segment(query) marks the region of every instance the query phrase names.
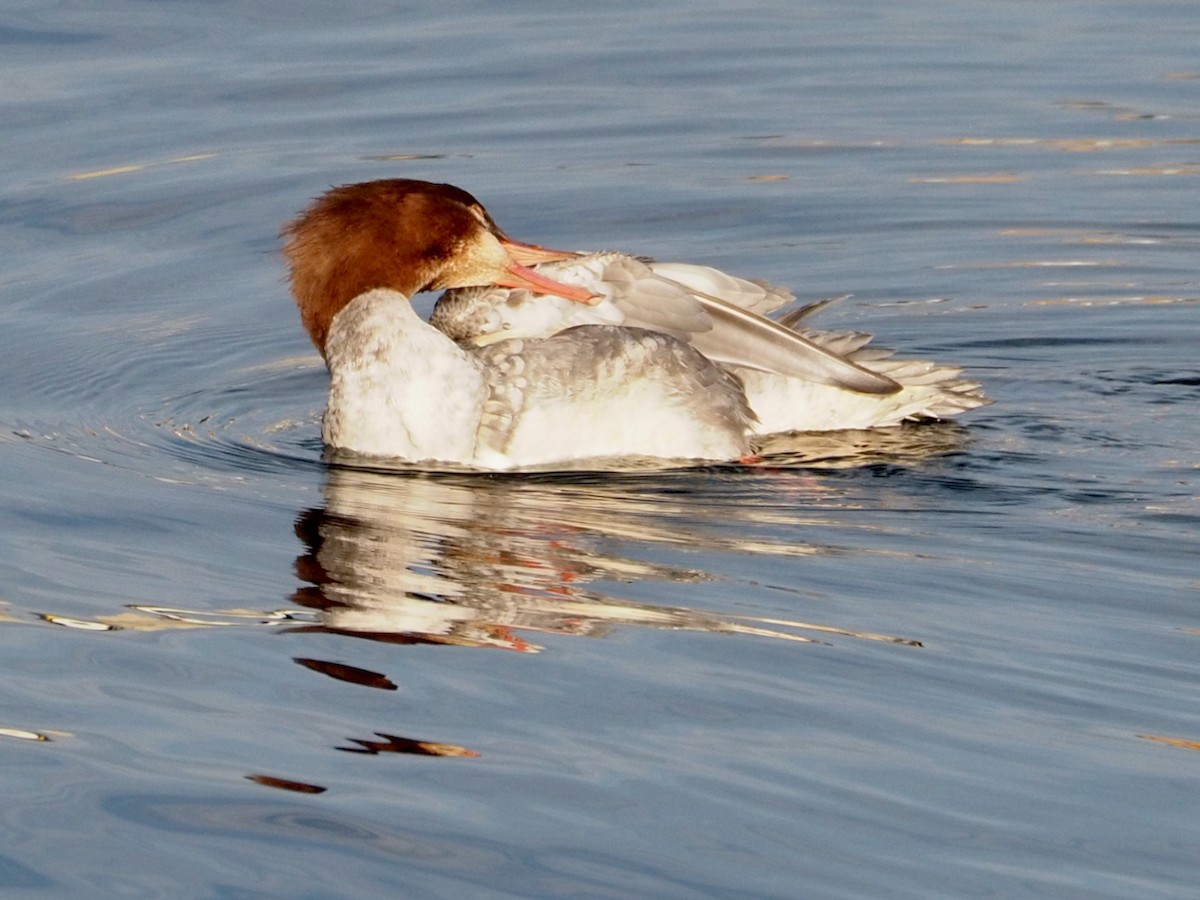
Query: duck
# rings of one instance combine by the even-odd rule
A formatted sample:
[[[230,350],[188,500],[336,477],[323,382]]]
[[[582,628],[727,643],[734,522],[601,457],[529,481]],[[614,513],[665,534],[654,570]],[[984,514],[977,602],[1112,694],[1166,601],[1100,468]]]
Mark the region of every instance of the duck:
[[[282,229],[290,283],[303,326],[326,363],[331,382],[321,430],[324,444],[335,453],[498,471],[634,459],[713,462],[752,458],[765,436],[785,432],[893,427],[908,421],[949,418],[990,402],[977,383],[961,378],[957,367],[895,357],[892,351],[871,346],[867,333],[817,331],[807,323],[828,301],[786,310],[796,299],[784,289],[700,265],[662,262],[618,252],[561,251],[513,239],[474,196],[453,185],[394,178],[337,186],[322,194]],[[415,294],[443,290],[427,321],[412,308]]]

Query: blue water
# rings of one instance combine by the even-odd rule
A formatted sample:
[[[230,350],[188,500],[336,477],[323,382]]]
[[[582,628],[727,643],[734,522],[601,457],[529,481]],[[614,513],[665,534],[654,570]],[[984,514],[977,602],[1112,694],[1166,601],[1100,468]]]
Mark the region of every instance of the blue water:
[[[398,5],[118,3],[97,8],[27,4],[1,12],[0,333],[0,892],[15,897],[971,897],[1194,898],[1197,884],[1200,600],[1198,179],[1200,175],[1200,20],[1185,2],[609,4],[585,10],[543,3]],[[872,331],[884,345],[965,366],[997,402],[951,425],[815,438],[775,465],[642,473],[475,477],[335,468],[323,462],[318,430],[326,377],[286,294],[278,227],[328,185],[391,175],[449,181],[476,193],[510,234],[554,246],[611,248],[702,263],[788,285],[803,299],[853,295],[822,315],[828,327]]]

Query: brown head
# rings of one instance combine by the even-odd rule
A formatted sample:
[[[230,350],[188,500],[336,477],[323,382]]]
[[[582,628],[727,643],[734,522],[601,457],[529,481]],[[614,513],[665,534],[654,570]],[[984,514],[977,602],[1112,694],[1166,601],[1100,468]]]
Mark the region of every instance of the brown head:
[[[284,230],[291,285],[305,329],[321,352],[333,319],[354,297],[374,288],[389,288],[409,297],[421,291],[487,285],[522,287],[585,302],[592,296],[584,289],[558,284],[523,267],[516,259],[534,262],[532,251],[542,251],[548,259],[572,256],[510,240],[475,198],[455,186],[404,179],[389,179],[335,187],[320,197]]]

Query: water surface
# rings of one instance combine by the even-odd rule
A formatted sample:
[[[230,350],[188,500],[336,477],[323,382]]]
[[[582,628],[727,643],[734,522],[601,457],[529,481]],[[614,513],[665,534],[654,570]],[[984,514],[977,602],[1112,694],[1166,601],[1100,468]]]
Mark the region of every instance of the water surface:
[[[585,11],[530,2],[444,7],[115,3],[98,10],[25,4],[0,15],[0,102],[8,154],[0,185],[0,459],[0,605],[3,660],[0,886],[7,896],[1194,897],[1200,841],[1193,800],[1198,769],[1197,401],[1200,91],[1193,6],[1171,2],[610,4]],[[823,315],[829,327],[873,331],[885,345],[963,365],[998,402],[951,425],[812,438],[764,466],[483,477],[328,465],[318,440],[326,377],[286,295],[278,227],[330,184],[394,175],[448,181],[476,193],[508,231],[528,240],[692,260],[789,285],[804,300],[852,294]]]

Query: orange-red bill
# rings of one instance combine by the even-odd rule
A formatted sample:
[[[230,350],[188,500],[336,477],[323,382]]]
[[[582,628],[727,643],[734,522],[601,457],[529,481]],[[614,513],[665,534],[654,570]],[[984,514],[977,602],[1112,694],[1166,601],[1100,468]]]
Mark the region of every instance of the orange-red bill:
[[[540,294],[550,294],[562,297],[576,302],[589,303],[597,296],[585,288],[554,281],[519,263],[515,262],[506,267],[507,275],[501,276],[492,282],[497,286],[515,288],[524,288]]]
[[[540,263],[557,261],[574,258],[582,255],[576,252],[556,250],[515,240],[505,235],[500,238],[500,242],[512,258],[518,263],[525,266],[531,266]]]

